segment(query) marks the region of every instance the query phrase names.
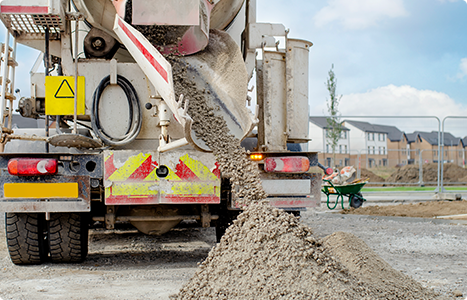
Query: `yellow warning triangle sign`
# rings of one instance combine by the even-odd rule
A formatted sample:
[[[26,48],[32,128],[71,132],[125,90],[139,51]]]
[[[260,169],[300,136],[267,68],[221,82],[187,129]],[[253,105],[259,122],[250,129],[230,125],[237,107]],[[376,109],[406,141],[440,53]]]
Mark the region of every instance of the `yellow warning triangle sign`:
[[[54,96],[56,98],[74,98],[74,94],[73,90],[70,85],[66,79],[63,79],[63,80],[61,83]]]

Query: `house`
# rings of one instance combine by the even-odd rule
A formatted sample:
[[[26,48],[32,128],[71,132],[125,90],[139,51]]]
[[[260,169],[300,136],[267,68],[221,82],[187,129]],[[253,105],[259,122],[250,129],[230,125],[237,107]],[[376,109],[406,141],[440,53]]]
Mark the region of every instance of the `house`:
[[[351,138],[350,143],[352,151],[358,152],[352,156],[359,156],[366,160],[362,166],[369,168],[377,166],[388,166],[388,145],[387,141],[388,137],[387,126],[378,125],[360,121],[345,120],[343,123],[345,127],[349,129],[351,133]]]
[[[387,134],[387,152],[388,166],[391,167],[399,166],[408,164],[410,161],[410,146],[406,134],[394,126],[384,125],[377,125],[381,131],[385,131]]]
[[[426,132],[417,131],[407,135],[411,151],[411,159],[413,159],[415,164],[422,163],[429,163],[438,162],[438,131]],[[444,157],[440,160],[445,163],[449,162],[459,165],[463,165],[463,161],[465,156],[463,139],[454,136],[448,132],[444,132]]]
[[[334,165],[341,166],[339,167],[350,165],[350,144],[349,129],[345,127],[342,127],[341,136],[333,154],[331,143],[328,137],[328,133],[331,128],[328,123],[327,117],[309,117],[309,134],[311,141],[308,142],[308,151],[314,151],[319,152],[318,156],[318,160],[325,165],[331,167],[332,159],[335,157]]]

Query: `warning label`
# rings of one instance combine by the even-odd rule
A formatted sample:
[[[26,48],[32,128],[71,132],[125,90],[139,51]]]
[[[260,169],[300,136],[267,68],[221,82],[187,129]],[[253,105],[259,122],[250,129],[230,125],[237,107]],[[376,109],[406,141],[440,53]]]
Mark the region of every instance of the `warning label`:
[[[74,93],[69,83],[65,78],[61,83],[54,96],[56,98],[74,98]]]
[[[74,103],[75,93],[74,89],[75,81],[73,76],[47,76],[45,83],[46,94],[45,101],[45,109],[47,115],[74,115]],[[84,76],[78,76],[77,95],[76,93],[77,103],[77,115],[85,115],[85,80]]]

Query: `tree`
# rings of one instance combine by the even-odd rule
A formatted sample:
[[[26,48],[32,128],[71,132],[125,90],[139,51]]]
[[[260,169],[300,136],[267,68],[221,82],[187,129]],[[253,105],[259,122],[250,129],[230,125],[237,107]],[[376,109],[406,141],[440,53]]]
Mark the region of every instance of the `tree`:
[[[327,104],[329,116],[327,119],[328,128],[326,131],[326,137],[328,142],[331,147],[333,156],[331,166],[335,166],[336,149],[341,135],[342,129],[342,125],[340,121],[338,106],[341,99],[343,95],[337,96],[336,94],[337,80],[333,70],[334,66],[332,63],[332,66],[328,73],[328,77],[325,84],[329,93],[329,97],[327,100]]]

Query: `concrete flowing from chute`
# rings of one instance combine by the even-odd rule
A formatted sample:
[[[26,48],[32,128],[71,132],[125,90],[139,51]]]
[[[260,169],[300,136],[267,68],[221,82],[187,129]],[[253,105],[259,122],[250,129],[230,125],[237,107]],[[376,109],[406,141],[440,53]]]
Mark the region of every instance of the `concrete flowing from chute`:
[[[213,151],[220,165],[222,176],[230,178],[233,193],[238,199],[244,210],[227,230],[220,242],[210,252],[205,261],[201,263],[196,273],[177,295],[172,295],[174,299],[397,299],[442,299],[429,289],[424,288],[412,279],[393,269],[380,258],[362,241],[350,234],[336,233],[320,241],[315,238],[311,229],[301,224],[299,218],[269,205],[259,177],[257,165],[249,159],[239,140],[231,136],[224,120],[213,113],[216,108],[207,106],[204,100],[206,91],[196,89],[187,77],[184,66],[180,63],[183,59],[173,58],[175,90],[178,95],[182,93],[189,102],[189,115],[193,118],[195,131]]]

